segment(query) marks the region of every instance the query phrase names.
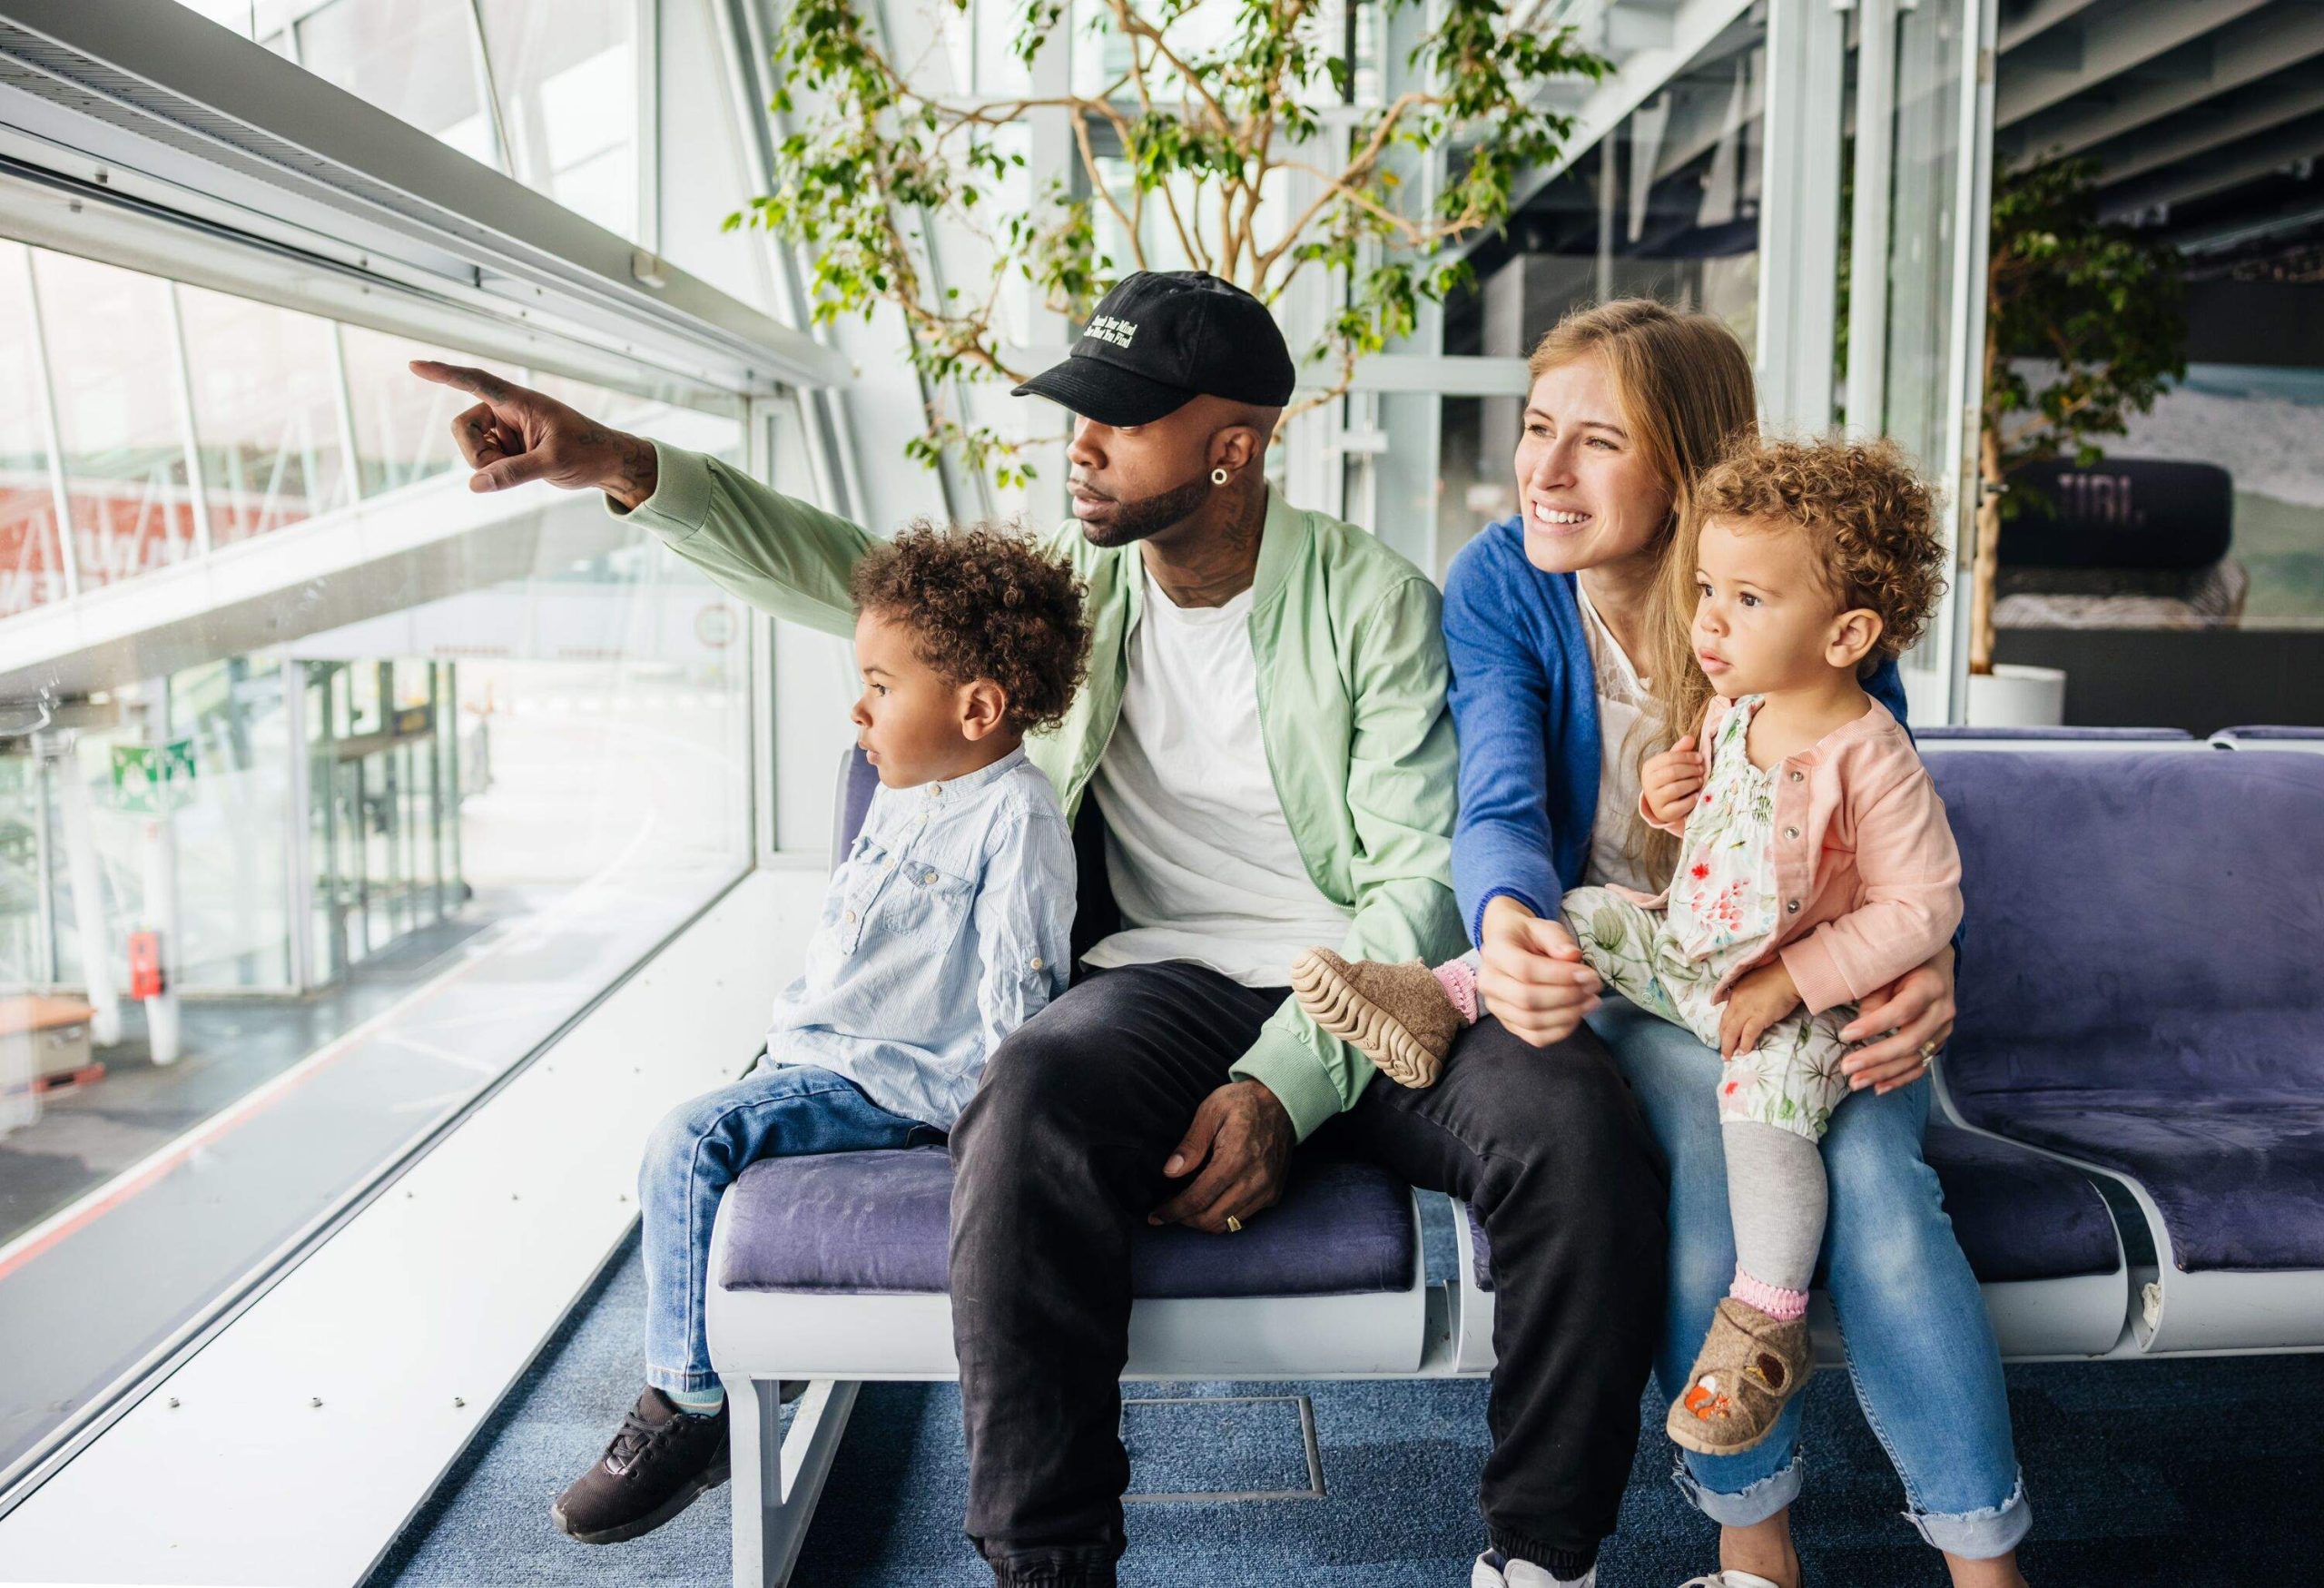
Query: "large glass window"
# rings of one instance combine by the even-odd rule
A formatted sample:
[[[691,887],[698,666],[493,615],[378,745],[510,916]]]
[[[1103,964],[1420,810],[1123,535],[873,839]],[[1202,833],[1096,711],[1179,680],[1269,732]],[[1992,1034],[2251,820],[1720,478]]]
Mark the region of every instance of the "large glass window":
[[[0,1484],[253,1273],[552,1034],[751,863],[752,632],[743,607],[592,497],[530,487],[481,502],[468,493],[448,430],[466,397],[409,374],[412,356],[482,360],[74,259],[0,252],[0,478],[15,540],[0,539],[14,610],[59,597],[42,503],[54,503],[44,393],[53,387],[84,589],[197,554],[191,477],[199,478],[214,547],[242,586],[278,593],[209,610],[202,581],[157,587],[145,628],[99,656],[60,650],[50,676],[70,678],[0,738]],[[713,412],[509,370],[606,420],[742,462],[739,404]],[[43,675],[19,646],[17,680]]]
[[[470,0],[333,0],[300,19],[296,32],[299,60],[306,68],[487,164],[497,164],[497,145],[486,82],[477,62]]]
[[[483,0],[479,8],[507,147],[507,170],[527,184],[613,232],[634,236],[637,222],[635,0]]]
[[[1767,25],[1747,13],[1559,175],[1522,200],[1503,236],[1482,241],[1472,254],[1478,285],[1446,302],[1445,351],[1521,358],[1567,311],[1592,302],[1637,294],[1711,313],[1729,324],[1748,350],[1757,345]],[[1523,404],[1519,398],[1448,399],[1443,405],[1442,487],[1437,497],[1437,572],[1480,527],[1517,510],[1512,466]]]
[[[341,408],[329,322],[212,291],[181,287],[177,293],[192,387],[194,426],[213,546],[250,538],[341,505],[349,498],[348,464],[337,420]]]
[[[459,458],[449,430],[449,419],[474,400],[451,388],[419,381],[409,376],[408,362],[419,358],[468,360],[457,354],[360,328],[344,326],[340,330],[360,492],[367,497],[434,477],[451,469]]]
[[[60,441],[78,582],[84,591],[178,561],[193,547],[194,520],[187,472],[184,419],[174,380],[174,340],[167,287],[160,280],[74,257],[35,250],[34,266]]]
[[[19,358],[0,368],[0,618],[63,596],[64,583],[46,424],[45,371],[40,360]],[[20,244],[0,243],[0,345],[25,349],[34,342],[28,253]]]

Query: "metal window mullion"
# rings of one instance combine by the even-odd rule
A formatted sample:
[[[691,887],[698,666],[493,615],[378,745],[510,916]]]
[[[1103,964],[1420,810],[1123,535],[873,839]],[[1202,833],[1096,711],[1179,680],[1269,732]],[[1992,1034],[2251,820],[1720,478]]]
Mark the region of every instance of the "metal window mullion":
[[[635,164],[637,218],[635,230],[638,244],[650,253],[660,253],[663,231],[660,201],[661,131],[659,123],[661,56],[660,32],[661,0],[636,0],[632,12],[636,31],[636,79],[637,130]]]
[[[343,327],[335,321],[326,322],[339,436],[345,459],[345,505],[351,507],[359,502],[362,495],[359,458],[353,416],[353,409],[343,342]]]
[[[1845,22],[1830,0],[1770,0],[1768,19],[1763,202],[1760,220],[1759,380],[1763,420],[1774,430],[1824,434],[1832,424],[1839,182],[1840,104],[1845,79]]]
[[[1846,425],[1849,434],[1865,439],[1878,435],[1885,427],[1888,312],[1888,271],[1894,165],[1896,79],[1896,0],[1859,0],[1859,35],[1853,205],[1851,217],[1849,319],[1846,394]]]
[[[496,165],[505,174],[523,181],[514,169],[514,153],[507,137],[507,125],[492,65],[489,46],[481,9],[482,0],[468,0],[466,8],[470,25],[471,64],[487,114],[487,127],[493,141]]]
[[[37,278],[31,248],[21,249],[31,329],[31,348],[38,373],[37,384],[44,435],[47,449],[59,557],[68,600],[79,595],[80,585],[58,411]]]
[[[767,123],[779,131],[787,127],[786,118],[772,111],[757,64],[771,60],[771,46],[753,0],[699,0],[713,14],[713,31],[735,102],[745,156],[756,190],[766,192],[773,186],[773,148]],[[861,518],[869,515],[869,498],[861,473],[855,429],[842,396],[836,390],[820,390],[802,396],[802,412],[809,431],[811,469],[822,505],[843,517]],[[773,274],[790,324],[825,345],[835,345],[831,328],[814,326],[796,252],[768,232],[765,245],[777,266]]]
[[[51,804],[52,756],[36,751],[29,758],[32,768],[31,781],[35,805],[36,943],[33,967],[37,973],[30,978],[44,988],[54,988],[60,981],[54,902],[54,858],[55,838]]]
[[[208,508],[205,474],[202,463],[193,410],[189,354],[183,327],[179,283],[165,280],[168,336],[193,522],[196,557],[207,557],[212,549],[212,531]]]
[[[753,605],[746,607],[745,712],[749,740],[744,758],[750,773],[748,805],[758,863],[765,863],[781,847],[778,718],[775,618]],[[778,428],[784,420],[785,403],[754,399],[746,408],[745,462],[753,478],[782,488],[791,482],[776,479],[775,460],[781,454]]]
[[[293,993],[301,995],[312,990],[312,946],[313,873],[311,802],[313,796],[312,754],[307,715],[309,698],[308,663],[285,657],[279,664],[288,762],[288,786],[284,878],[289,978]]]
[[[1957,454],[1949,460],[1954,500],[1946,520],[1955,538],[1956,576],[1941,599],[1952,610],[1928,627],[1935,671],[1948,681],[1948,720],[1965,723],[1968,702],[1969,602],[1960,597],[1973,576],[1975,514],[1980,493],[1984,366],[1993,173],[1997,16],[1997,0],[1964,0],[1962,92],[1956,132],[1959,168],[1956,177],[1955,280],[1948,338],[1948,406],[1956,418],[1950,429]]]

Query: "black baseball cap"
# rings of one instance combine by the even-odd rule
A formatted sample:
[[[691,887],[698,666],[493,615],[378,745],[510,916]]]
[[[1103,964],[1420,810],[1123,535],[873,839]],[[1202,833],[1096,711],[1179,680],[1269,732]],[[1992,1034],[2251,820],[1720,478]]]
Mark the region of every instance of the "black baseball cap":
[[[1283,407],[1292,395],[1296,371],[1283,334],[1265,305],[1247,291],[1204,271],[1140,272],[1126,277],[1101,301],[1068,359],[1015,388],[1014,394],[1045,396],[1074,412],[1108,426],[1137,426],[1162,419],[1200,394],[1265,407]]]

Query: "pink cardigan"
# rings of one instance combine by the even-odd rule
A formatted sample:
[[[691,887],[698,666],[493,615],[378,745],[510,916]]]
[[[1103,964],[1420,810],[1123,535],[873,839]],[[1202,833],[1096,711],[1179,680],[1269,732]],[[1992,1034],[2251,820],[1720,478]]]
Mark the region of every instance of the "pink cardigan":
[[[1810,1013],[1859,1001],[1931,958],[1945,945],[1962,918],[1961,864],[1941,800],[1907,734],[1885,707],[1874,700],[1866,712],[1773,770],[1775,877],[1782,914],[1768,950],[1725,976],[1713,996],[1722,1001],[1737,979],[1779,954]],[[1718,696],[1707,709],[1697,744],[1710,746],[1735,702]],[[1646,902],[1661,908],[1668,893]],[[1652,822],[1641,796],[1640,818]]]

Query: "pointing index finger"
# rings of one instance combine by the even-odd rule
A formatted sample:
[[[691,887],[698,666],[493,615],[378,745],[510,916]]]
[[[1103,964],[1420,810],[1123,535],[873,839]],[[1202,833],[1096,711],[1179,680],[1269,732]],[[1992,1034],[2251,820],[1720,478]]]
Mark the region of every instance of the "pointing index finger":
[[[492,403],[510,402],[522,391],[499,377],[481,369],[449,364],[435,360],[419,360],[411,361],[409,367],[413,373],[426,380],[457,388]]]

